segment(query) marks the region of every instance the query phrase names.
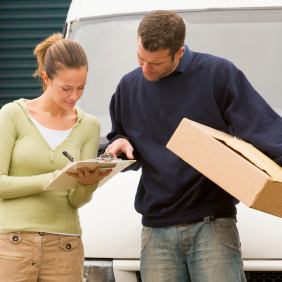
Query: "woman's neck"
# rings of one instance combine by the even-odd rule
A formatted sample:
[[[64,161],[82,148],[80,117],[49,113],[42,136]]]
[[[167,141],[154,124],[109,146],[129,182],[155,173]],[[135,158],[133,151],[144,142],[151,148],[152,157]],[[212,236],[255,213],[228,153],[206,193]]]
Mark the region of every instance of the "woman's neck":
[[[57,104],[50,98],[46,92],[39,97],[35,99],[26,101],[27,108],[31,116],[39,123],[45,127],[50,129],[59,130],[67,130],[73,127],[77,120],[77,114],[75,108],[68,110],[64,109]]]

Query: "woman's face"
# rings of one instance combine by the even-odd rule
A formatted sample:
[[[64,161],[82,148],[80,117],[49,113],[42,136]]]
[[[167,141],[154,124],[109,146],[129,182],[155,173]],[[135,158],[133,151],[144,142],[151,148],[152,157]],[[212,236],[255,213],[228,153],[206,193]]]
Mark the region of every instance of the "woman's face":
[[[48,78],[46,72],[43,72],[43,78],[47,86],[47,90],[46,90],[56,104],[66,110],[71,110],[75,105],[78,100],[79,100],[83,93],[86,82],[87,74],[87,66],[76,69],[71,69],[65,68],[58,71],[56,76],[52,80]]]

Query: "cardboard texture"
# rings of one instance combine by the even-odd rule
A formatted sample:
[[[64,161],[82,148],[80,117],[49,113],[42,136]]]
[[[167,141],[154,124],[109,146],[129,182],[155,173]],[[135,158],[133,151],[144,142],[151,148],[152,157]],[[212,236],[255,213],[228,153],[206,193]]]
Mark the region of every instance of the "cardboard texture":
[[[208,178],[249,207],[280,217],[282,217],[282,168],[250,144],[244,141],[222,132],[184,118],[167,144],[167,148],[173,152]]]

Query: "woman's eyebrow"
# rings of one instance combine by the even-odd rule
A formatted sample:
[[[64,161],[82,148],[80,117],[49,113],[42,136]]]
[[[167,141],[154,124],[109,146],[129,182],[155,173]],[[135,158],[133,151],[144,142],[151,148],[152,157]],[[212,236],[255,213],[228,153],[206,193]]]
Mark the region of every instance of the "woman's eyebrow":
[[[65,84],[64,86],[68,87],[72,87],[74,86],[70,86]],[[84,84],[83,84],[79,86],[83,86],[86,85],[86,81]]]

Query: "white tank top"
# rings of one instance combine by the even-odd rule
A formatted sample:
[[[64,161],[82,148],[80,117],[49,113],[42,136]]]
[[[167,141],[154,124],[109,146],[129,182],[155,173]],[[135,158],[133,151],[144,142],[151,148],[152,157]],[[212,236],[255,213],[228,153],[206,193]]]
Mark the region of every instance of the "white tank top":
[[[45,139],[52,149],[56,148],[56,147],[64,141],[67,137],[72,129],[73,128],[66,130],[63,131],[59,130],[54,130],[47,128],[43,126],[39,123],[29,114],[31,119],[38,129],[41,134]]]

